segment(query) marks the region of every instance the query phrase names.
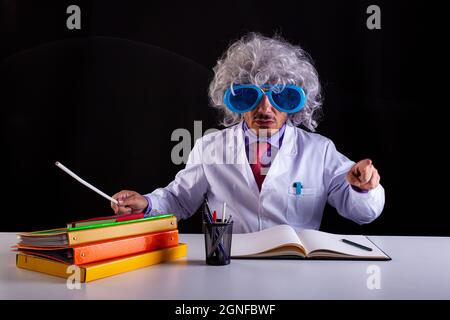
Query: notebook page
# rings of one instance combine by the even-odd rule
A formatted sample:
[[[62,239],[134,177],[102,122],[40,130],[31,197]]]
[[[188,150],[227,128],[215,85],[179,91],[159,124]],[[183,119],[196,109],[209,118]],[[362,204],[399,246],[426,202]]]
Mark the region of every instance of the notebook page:
[[[386,257],[386,255],[376,246],[364,236],[360,235],[344,235],[327,233],[315,230],[303,229],[298,232],[299,236],[302,240],[308,253],[317,250],[327,250],[334,251],[348,255],[370,257]],[[368,251],[342,242],[342,239],[347,239],[367,247],[372,248],[372,251]]]
[[[299,244],[303,246],[293,228],[287,225],[279,225],[253,233],[239,234],[233,234],[232,239],[231,256],[241,256],[257,254],[286,244],[293,243]]]

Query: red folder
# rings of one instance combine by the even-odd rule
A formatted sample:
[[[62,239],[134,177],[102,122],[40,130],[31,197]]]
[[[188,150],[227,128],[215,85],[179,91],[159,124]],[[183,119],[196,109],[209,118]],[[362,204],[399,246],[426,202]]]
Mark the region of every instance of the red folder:
[[[95,222],[99,222],[103,220],[104,220],[108,221],[113,220],[117,222],[132,220],[144,218],[144,213],[138,213],[134,214],[125,214],[108,216],[98,217],[72,222],[68,224],[71,228],[76,228],[78,223]]]

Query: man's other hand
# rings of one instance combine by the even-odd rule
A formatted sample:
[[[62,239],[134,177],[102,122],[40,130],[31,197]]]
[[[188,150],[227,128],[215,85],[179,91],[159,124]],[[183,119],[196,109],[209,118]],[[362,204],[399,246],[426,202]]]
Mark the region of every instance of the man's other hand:
[[[347,175],[347,179],[350,184],[363,190],[370,190],[375,188],[379,185],[380,177],[377,170],[373,165],[371,159],[366,159],[358,162],[351,168]]]

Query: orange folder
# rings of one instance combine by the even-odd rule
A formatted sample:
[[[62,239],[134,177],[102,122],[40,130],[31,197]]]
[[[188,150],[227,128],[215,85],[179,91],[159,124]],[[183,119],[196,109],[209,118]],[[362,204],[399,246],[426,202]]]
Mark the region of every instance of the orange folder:
[[[119,257],[162,249],[178,245],[178,230],[166,231],[115,239],[111,240],[95,242],[83,245],[52,247],[33,246],[17,244],[15,247],[18,251],[27,254],[44,257],[49,259],[71,264],[79,265]]]

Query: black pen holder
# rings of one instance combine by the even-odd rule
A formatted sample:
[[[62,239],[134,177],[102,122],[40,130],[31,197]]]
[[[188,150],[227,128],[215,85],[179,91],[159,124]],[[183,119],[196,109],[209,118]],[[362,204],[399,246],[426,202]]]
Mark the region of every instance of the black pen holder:
[[[203,230],[205,238],[205,245],[206,263],[209,265],[227,265],[230,263],[230,259],[232,239],[232,235],[233,221],[229,222],[223,223],[219,221],[215,223],[210,223],[206,221],[203,222]]]

